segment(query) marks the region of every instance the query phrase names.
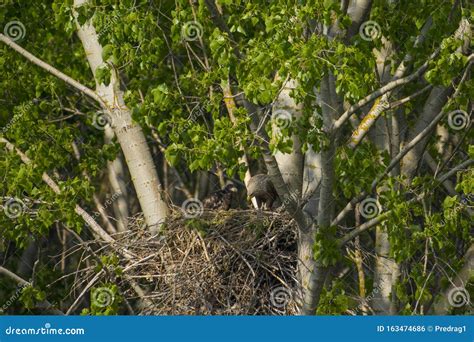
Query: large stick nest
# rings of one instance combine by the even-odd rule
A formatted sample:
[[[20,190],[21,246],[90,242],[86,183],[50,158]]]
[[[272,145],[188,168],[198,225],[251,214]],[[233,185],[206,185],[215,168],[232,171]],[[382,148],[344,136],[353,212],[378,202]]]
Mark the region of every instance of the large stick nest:
[[[125,247],[137,256],[138,261],[127,273],[127,277],[133,279],[148,292],[147,298],[153,302],[153,308],[145,307],[141,313],[150,314],[174,315],[179,314],[251,315],[258,314],[296,314],[296,304],[295,295],[297,289],[296,276],[296,227],[287,214],[272,212],[263,212],[252,210],[232,210],[230,211],[207,211],[198,217],[192,218],[185,218],[180,211],[173,212],[167,222],[164,232],[157,238],[153,238],[143,227],[143,221],[140,217],[132,220],[132,229],[128,232],[114,237]],[[129,289],[124,294],[128,300],[138,300],[136,292]]]

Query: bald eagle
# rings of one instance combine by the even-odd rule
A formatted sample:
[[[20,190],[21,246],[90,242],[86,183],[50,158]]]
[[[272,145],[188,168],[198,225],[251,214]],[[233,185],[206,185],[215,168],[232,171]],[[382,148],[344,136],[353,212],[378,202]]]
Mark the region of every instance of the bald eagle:
[[[264,174],[259,174],[252,177],[249,181],[247,185],[247,190],[249,198],[255,197],[259,208],[265,207],[267,210],[271,210],[274,202],[278,196],[273,184],[270,179],[270,177]]]
[[[216,191],[212,193],[205,199],[203,204],[205,209],[212,209],[229,210],[232,202],[233,196],[237,191],[237,187],[233,184],[229,184],[221,190]]]

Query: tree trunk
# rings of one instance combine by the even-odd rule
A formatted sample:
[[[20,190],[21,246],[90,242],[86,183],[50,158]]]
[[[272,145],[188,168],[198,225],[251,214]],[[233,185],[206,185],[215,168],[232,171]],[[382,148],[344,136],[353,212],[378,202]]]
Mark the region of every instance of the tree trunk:
[[[117,137],[126,160],[142,211],[143,211],[146,223],[152,233],[156,233],[167,216],[168,210],[167,206],[161,195],[161,187],[148,145],[141,127],[132,121],[130,109],[124,104],[123,93],[120,89],[120,82],[116,71],[112,67],[110,84],[107,86],[96,81],[96,92],[102,98],[110,117],[111,125]],[[84,25],[80,25],[77,19],[78,13],[74,11],[75,19],[79,37],[85,49],[86,55],[94,77],[98,68],[106,65],[102,57],[102,47],[99,42],[97,33],[93,25],[88,21]],[[77,8],[87,3],[89,0],[74,0],[74,7]]]
[[[122,156],[120,155],[114,160],[107,163],[109,182],[113,192],[113,209],[117,223],[117,227],[118,231],[122,232],[128,229],[129,208],[128,204],[129,196],[127,186],[125,171]],[[105,139],[108,144],[114,136],[113,131],[108,124],[105,129]]]
[[[293,142],[292,153],[287,153],[277,152],[275,155],[280,171],[291,194],[296,199],[300,200],[302,192],[303,170],[303,162],[304,158],[301,149],[301,142],[297,135],[293,135],[291,138]],[[275,103],[272,110],[272,116],[273,122],[272,126],[273,136],[281,134],[278,125],[290,125],[291,120],[297,119],[302,116],[302,106],[296,103],[294,99],[290,95],[291,91],[297,86],[296,81],[291,79],[286,82]]]

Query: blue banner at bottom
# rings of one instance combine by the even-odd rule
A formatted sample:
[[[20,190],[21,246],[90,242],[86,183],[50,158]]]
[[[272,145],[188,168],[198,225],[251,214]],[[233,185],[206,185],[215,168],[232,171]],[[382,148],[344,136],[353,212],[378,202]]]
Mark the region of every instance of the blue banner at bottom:
[[[474,342],[472,316],[345,316],[326,316],[304,317],[233,316],[229,317],[217,316],[208,317],[194,316],[109,316],[105,317],[75,316],[60,317],[56,316],[0,316],[0,341],[72,341],[103,342],[109,341],[118,342],[132,341],[195,342],[230,341],[255,342],[293,342],[302,341],[335,342],[404,341],[431,341],[451,341]]]

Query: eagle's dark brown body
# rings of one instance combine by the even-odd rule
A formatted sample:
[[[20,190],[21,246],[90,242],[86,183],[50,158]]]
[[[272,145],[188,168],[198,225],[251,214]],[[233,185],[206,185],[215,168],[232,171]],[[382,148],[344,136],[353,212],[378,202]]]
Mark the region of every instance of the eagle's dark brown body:
[[[203,204],[205,208],[210,209],[214,209],[229,210],[232,202],[233,195],[237,192],[237,187],[233,184],[228,184],[226,187],[220,190],[213,192],[210,196],[205,199]]]
[[[264,174],[259,174],[252,177],[249,181],[247,185],[248,197],[250,198],[255,197],[259,208],[263,206],[268,210],[271,210],[274,202],[278,196],[273,184],[268,176]]]

